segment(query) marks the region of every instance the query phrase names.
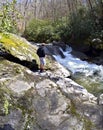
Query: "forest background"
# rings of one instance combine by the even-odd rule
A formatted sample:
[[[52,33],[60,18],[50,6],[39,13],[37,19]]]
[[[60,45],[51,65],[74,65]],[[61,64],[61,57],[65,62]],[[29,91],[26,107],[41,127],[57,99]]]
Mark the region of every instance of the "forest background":
[[[53,41],[61,41],[76,47],[88,45],[94,49],[101,50],[103,50],[103,0],[4,0],[0,0],[0,32],[6,32],[15,33],[20,35],[26,38],[27,40],[35,42],[44,42],[49,43]]]

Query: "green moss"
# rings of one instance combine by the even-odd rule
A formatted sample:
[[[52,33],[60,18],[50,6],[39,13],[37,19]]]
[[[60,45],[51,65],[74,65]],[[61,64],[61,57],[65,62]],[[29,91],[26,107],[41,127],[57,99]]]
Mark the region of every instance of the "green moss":
[[[4,111],[6,115],[9,113],[9,103],[7,99],[5,99],[4,104]]]
[[[0,83],[0,103],[2,107],[1,109],[4,111],[0,111],[2,114],[7,115],[9,113],[10,103],[10,99],[11,91],[9,90],[5,87],[5,83]]]
[[[50,69],[51,71],[51,61],[47,59],[46,60],[46,69]]]
[[[86,130],[91,130],[92,127],[93,129],[93,125],[91,121],[83,115],[80,115],[78,112],[77,114],[76,107],[73,101],[71,101],[71,106],[69,107],[73,116],[75,116],[80,120],[78,121],[82,121],[84,125],[83,128]]]
[[[17,102],[13,102],[12,107],[12,109],[18,109],[22,111],[22,114],[23,118],[25,121],[24,120],[25,124],[23,130],[25,130],[29,129],[30,126],[30,129],[32,125],[35,121],[35,116],[33,115],[35,112],[34,108],[32,107],[32,103],[33,93],[32,95],[33,88],[30,89],[24,93],[26,94],[21,97],[20,96],[18,100],[15,101]]]
[[[57,67],[55,64],[55,60],[50,56],[47,56],[46,59],[46,69],[53,71],[55,71]]]
[[[23,53],[27,53],[25,52],[26,48],[28,48],[27,44],[23,43],[22,41],[19,40],[19,39],[17,39],[17,37],[11,36],[11,34],[8,34],[8,38],[7,35],[4,34],[3,35],[0,35],[1,36],[0,41],[5,49],[5,50],[9,50],[11,52],[11,54],[15,52],[20,52],[20,51],[22,52],[23,51]],[[23,47],[25,47],[25,49]],[[21,46],[22,46],[22,47]],[[20,48],[21,47],[21,48]]]
[[[7,33],[0,33],[0,42],[2,46],[2,48],[6,51],[10,52],[11,54],[15,56],[16,54],[17,57],[23,55],[21,56],[25,56],[27,60],[36,59],[38,59],[38,56],[36,54],[36,49],[33,45],[29,44],[26,40],[21,37],[17,36],[13,34]]]
[[[5,87],[5,83],[3,82],[1,83],[0,84],[0,101],[5,101],[5,95],[10,95],[11,93],[11,91]]]
[[[25,92],[25,95],[24,95],[18,99],[16,103],[13,104],[14,109],[15,108],[18,108],[22,110],[22,113],[25,117],[25,114],[29,114],[30,115],[33,111],[32,107],[31,106],[32,102],[33,94],[32,95],[33,88],[32,88]]]
[[[79,117],[81,116],[77,113],[75,104],[72,100],[71,103],[70,109],[72,114],[73,115],[77,117]]]
[[[26,130],[30,129],[30,127],[33,121],[34,122],[35,121],[34,117],[33,117],[30,115],[28,115],[27,118],[25,125],[24,130]]]
[[[92,123],[89,119],[83,118],[84,126],[85,130],[91,130],[93,128],[93,124]]]
[[[20,74],[22,71],[19,67],[15,67],[14,70],[16,74]]]
[[[21,45],[22,47],[22,44],[25,48],[25,46],[28,47],[28,44],[24,44],[26,43],[22,40],[19,39],[21,38],[19,38],[15,35],[8,33],[2,33],[4,34],[0,33],[0,42],[4,44],[6,48],[7,47],[12,47],[17,48]]]
[[[85,77],[84,79],[82,75],[80,78],[78,74],[78,77],[73,78],[73,80],[74,80],[79,84],[82,86],[84,86],[88,91],[96,96],[97,96],[103,92],[103,86],[102,88],[103,84],[102,86],[103,82],[98,79],[97,81],[95,78],[96,77]],[[93,81],[93,79],[94,79],[94,80]]]

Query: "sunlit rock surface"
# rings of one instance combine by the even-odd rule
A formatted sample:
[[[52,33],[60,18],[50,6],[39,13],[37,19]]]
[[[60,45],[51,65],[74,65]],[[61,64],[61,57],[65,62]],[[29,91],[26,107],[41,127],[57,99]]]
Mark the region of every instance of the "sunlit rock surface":
[[[102,95],[98,99],[81,86],[76,83],[72,80],[68,78],[71,74],[64,68],[51,58],[47,56],[47,66],[45,66],[49,68],[46,72],[39,74],[41,73],[31,71],[29,68],[13,62],[9,61],[4,58],[0,57],[0,130],[56,130],[102,130],[103,128],[103,107],[101,103],[102,99]]]
[[[23,38],[22,38],[18,36],[18,38],[16,35],[7,33],[4,34],[0,33],[0,52],[7,52],[16,57],[20,59],[21,60],[28,60],[30,61],[31,60],[35,58],[33,57],[37,57],[36,56],[34,52],[36,51],[36,48],[32,47],[34,46],[32,45]]]

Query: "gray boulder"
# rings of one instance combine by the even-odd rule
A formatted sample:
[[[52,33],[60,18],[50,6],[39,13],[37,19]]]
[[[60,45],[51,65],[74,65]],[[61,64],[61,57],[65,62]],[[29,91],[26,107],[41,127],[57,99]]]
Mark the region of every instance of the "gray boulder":
[[[93,95],[94,94],[89,93],[86,89],[79,85],[69,78],[70,74],[66,69],[49,56],[48,55],[46,59],[47,61],[47,65],[46,67],[50,68],[45,72],[40,74],[39,72],[34,72],[22,65],[7,60],[2,57],[0,59],[0,129],[3,130],[102,130],[103,128],[103,113],[102,98],[102,94],[99,99]]]

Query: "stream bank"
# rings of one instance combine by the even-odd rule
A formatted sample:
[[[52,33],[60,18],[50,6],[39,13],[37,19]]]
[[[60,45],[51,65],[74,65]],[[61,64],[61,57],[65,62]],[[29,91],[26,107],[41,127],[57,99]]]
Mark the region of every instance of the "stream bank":
[[[48,69],[44,75],[41,75],[37,72],[33,72],[30,68],[18,63],[13,59],[12,61],[0,55],[0,129],[2,130],[6,129],[15,130],[62,130],[66,129],[73,130],[103,130],[103,95],[100,95],[99,98],[90,93],[82,86],[73,81],[70,77],[70,72],[66,68],[61,65],[49,55],[46,57],[47,63],[47,67]],[[32,45],[24,39],[20,37],[11,34],[7,34],[0,37],[0,52],[8,52],[12,55],[17,58],[21,61],[25,60],[30,62],[34,59],[38,60],[36,53],[37,47]],[[58,52],[62,53],[59,49]],[[55,49],[55,53],[57,52]]]
[[[45,49],[47,53],[48,54],[53,56],[56,60],[57,61],[61,64],[71,72],[71,78],[79,84],[85,87],[88,91],[92,93],[96,96],[98,96],[103,93],[103,67],[102,65],[98,65],[91,62],[88,62],[88,56],[81,52],[75,51],[69,46],[65,44],[61,43],[62,44],[54,43],[56,44],[47,45]]]

